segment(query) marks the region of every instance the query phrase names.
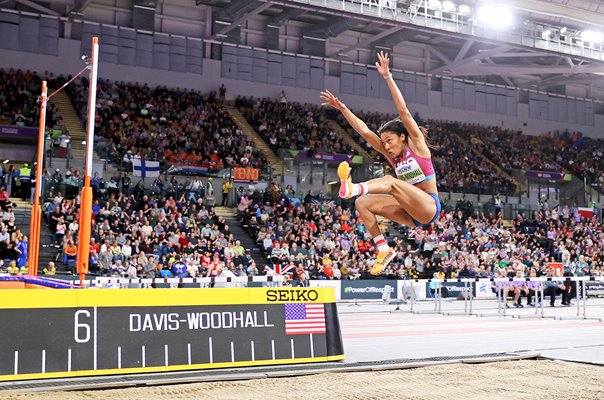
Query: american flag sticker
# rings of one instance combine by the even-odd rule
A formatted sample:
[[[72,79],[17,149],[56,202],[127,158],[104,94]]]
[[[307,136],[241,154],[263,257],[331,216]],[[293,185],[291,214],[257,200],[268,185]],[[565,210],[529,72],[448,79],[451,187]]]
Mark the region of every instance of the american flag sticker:
[[[284,305],[285,313],[285,335],[308,334],[322,334],[326,333],[324,303],[313,303],[309,304],[301,303]]]

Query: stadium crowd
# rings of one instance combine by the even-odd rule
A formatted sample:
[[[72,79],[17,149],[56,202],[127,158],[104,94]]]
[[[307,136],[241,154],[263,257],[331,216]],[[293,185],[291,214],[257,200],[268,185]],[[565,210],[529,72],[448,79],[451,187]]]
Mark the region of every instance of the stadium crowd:
[[[18,228],[12,202],[10,201],[8,192],[3,186],[0,190],[0,272],[14,274],[27,273],[27,263],[29,251],[28,244],[28,237]]]
[[[23,126],[33,126],[37,125],[38,105],[38,98],[40,94],[42,80],[47,80],[49,87],[55,88],[59,86],[64,82],[62,78],[56,78],[52,73],[45,73],[43,77],[34,72],[11,69],[9,70],[0,69],[0,124]],[[54,126],[61,118],[55,106],[52,103],[47,106],[47,126]]]
[[[130,161],[134,158],[149,160],[165,161],[169,165],[182,165],[205,168],[214,171],[227,167],[244,166],[263,167],[267,162],[254,145],[239,129],[232,120],[227,110],[218,103],[215,91],[206,95],[193,91],[177,90],[160,87],[153,88],[143,85],[105,80],[99,82],[95,128],[95,134],[107,140],[106,149],[108,158],[117,162]],[[70,87],[69,91],[74,104],[82,118],[86,119],[87,95],[87,82],[84,77],[79,83]]]
[[[466,139],[470,140],[473,146],[496,164],[508,172],[514,169],[532,170],[558,172],[568,172],[581,178],[586,178],[588,183],[593,183],[601,189],[604,182],[604,140],[585,137],[578,131],[572,132],[568,130],[562,131],[547,132],[539,136],[526,135],[518,131],[507,130],[497,127],[486,127],[474,124],[455,124],[461,127],[460,131]]]
[[[154,191],[135,190],[127,173],[106,180],[96,175],[92,182],[95,194],[91,264],[95,273],[137,276],[213,276],[228,268],[236,275],[287,272],[302,284],[309,279],[366,279],[375,257],[373,243],[353,208],[308,196],[302,201],[296,199],[291,189],[281,191],[276,183],[264,192],[242,197],[238,206],[239,218],[270,261],[267,270],[257,265],[232,235],[223,218],[214,215],[211,184],[196,179],[183,184],[160,177],[153,183]],[[603,275],[604,237],[599,221],[582,219],[577,210],[556,208],[552,210],[541,209],[535,216],[518,215],[511,227],[505,227],[499,215],[446,210],[431,228],[411,230],[408,237],[391,236],[390,241],[399,255],[383,273],[383,277],[484,276],[546,274],[548,261],[563,260],[566,273]],[[136,157],[215,168],[239,165],[263,166],[266,162],[234,124],[214,92],[207,94],[104,81],[99,84],[96,133],[109,141],[109,152],[117,159]],[[556,168],[560,166],[602,180],[601,152],[597,151],[599,143],[568,132],[535,138],[500,129],[451,122],[423,121],[417,116],[418,122],[429,127],[440,190],[511,194],[515,185],[504,173],[493,173],[493,167],[474,148],[503,168]],[[238,101],[251,123],[273,148],[355,154],[328,126],[329,110],[281,100]],[[61,249],[62,262],[73,268],[78,222],[80,171],[45,171],[43,178],[51,186],[45,201],[45,219],[51,230],[53,243]],[[34,111],[30,96],[41,78],[29,72],[0,71],[3,81],[0,87],[0,111],[18,109],[24,118],[13,114],[14,121],[26,123]],[[13,225],[9,203],[2,205],[2,232],[9,236],[0,243],[1,258],[22,268],[27,239]],[[69,88],[75,106],[83,116],[86,105],[86,78]],[[360,116],[375,131],[388,116],[361,112]],[[527,153],[533,144],[538,144],[545,157]],[[580,158],[589,150],[599,156],[593,161]],[[562,157],[548,147],[568,152]]]
[[[182,277],[217,276],[226,268],[239,275],[244,267],[249,273],[256,269],[254,262],[233,235],[224,218],[216,215],[213,207],[206,204],[207,197],[199,190],[188,189],[177,195],[148,193],[137,196],[117,190],[108,192],[94,199],[90,249],[90,271],[100,275],[114,275],[136,277],[160,277],[171,276]],[[56,262],[61,262],[75,274],[76,243],[79,229],[77,218],[80,198],[65,199],[60,192],[50,191],[46,196],[44,217],[50,228],[53,242],[60,250]]]
[[[241,106],[247,119],[254,128],[263,138],[275,153],[280,149],[306,150],[309,154],[322,152],[336,154],[356,155],[356,151],[330,127],[321,107],[315,105],[292,102],[274,101],[266,98],[251,102],[238,99],[235,103]]]
[[[558,207],[553,207],[554,213],[541,208],[531,219],[521,213],[517,215],[511,226],[505,226],[500,214],[473,211],[468,214],[461,210],[444,210],[438,221],[427,229],[419,228],[407,231],[408,235],[391,235],[389,242],[397,251],[397,257],[381,275],[382,278],[430,278],[436,276],[442,278],[469,277],[523,277],[548,275],[548,262],[563,262],[564,274],[604,276],[604,235],[601,224],[595,219],[582,217],[578,210],[565,207],[563,213],[558,213]],[[272,186],[271,190],[242,197],[238,207],[239,217],[260,248],[264,250],[274,265],[279,265],[281,271],[292,275],[299,285],[310,279],[360,279],[371,278],[369,271],[375,259],[375,251],[370,237],[358,216],[352,211],[333,202],[313,199],[308,196],[301,203]]]

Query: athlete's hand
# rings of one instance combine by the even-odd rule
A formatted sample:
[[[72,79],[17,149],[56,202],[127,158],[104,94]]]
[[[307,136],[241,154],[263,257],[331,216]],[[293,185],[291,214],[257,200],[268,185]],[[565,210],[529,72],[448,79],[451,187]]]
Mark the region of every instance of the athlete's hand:
[[[377,54],[378,60],[379,61],[375,63],[376,66],[378,71],[382,77],[387,78],[390,76],[389,65],[389,58],[388,54],[382,51],[381,51]]]
[[[324,90],[326,91],[321,92],[320,98],[325,101],[325,102],[321,104],[324,106],[331,106],[339,110],[341,110],[344,106],[344,104],[328,90]]]

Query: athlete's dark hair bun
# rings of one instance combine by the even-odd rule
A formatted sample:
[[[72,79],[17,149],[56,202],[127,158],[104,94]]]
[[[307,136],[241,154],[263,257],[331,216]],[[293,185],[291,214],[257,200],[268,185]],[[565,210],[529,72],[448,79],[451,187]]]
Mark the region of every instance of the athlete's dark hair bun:
[[[407,135],[407,131],[399,116],[396,118],[391,120],[384,123],[378,130],[378,134],[380,135],[384,132],[388,131],[397,133],[399,135],[403,135],[406,139]]]

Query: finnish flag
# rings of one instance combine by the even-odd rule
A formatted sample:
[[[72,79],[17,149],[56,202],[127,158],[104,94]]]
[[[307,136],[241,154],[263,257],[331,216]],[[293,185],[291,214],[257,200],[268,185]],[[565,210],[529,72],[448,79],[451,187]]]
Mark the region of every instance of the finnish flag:
[[[156,161],[150,161],[136,158],[132,160],[133,168],[133,175],[135,176],[144,178],[149,177],[158,177],[160,174],[160,162]]]

